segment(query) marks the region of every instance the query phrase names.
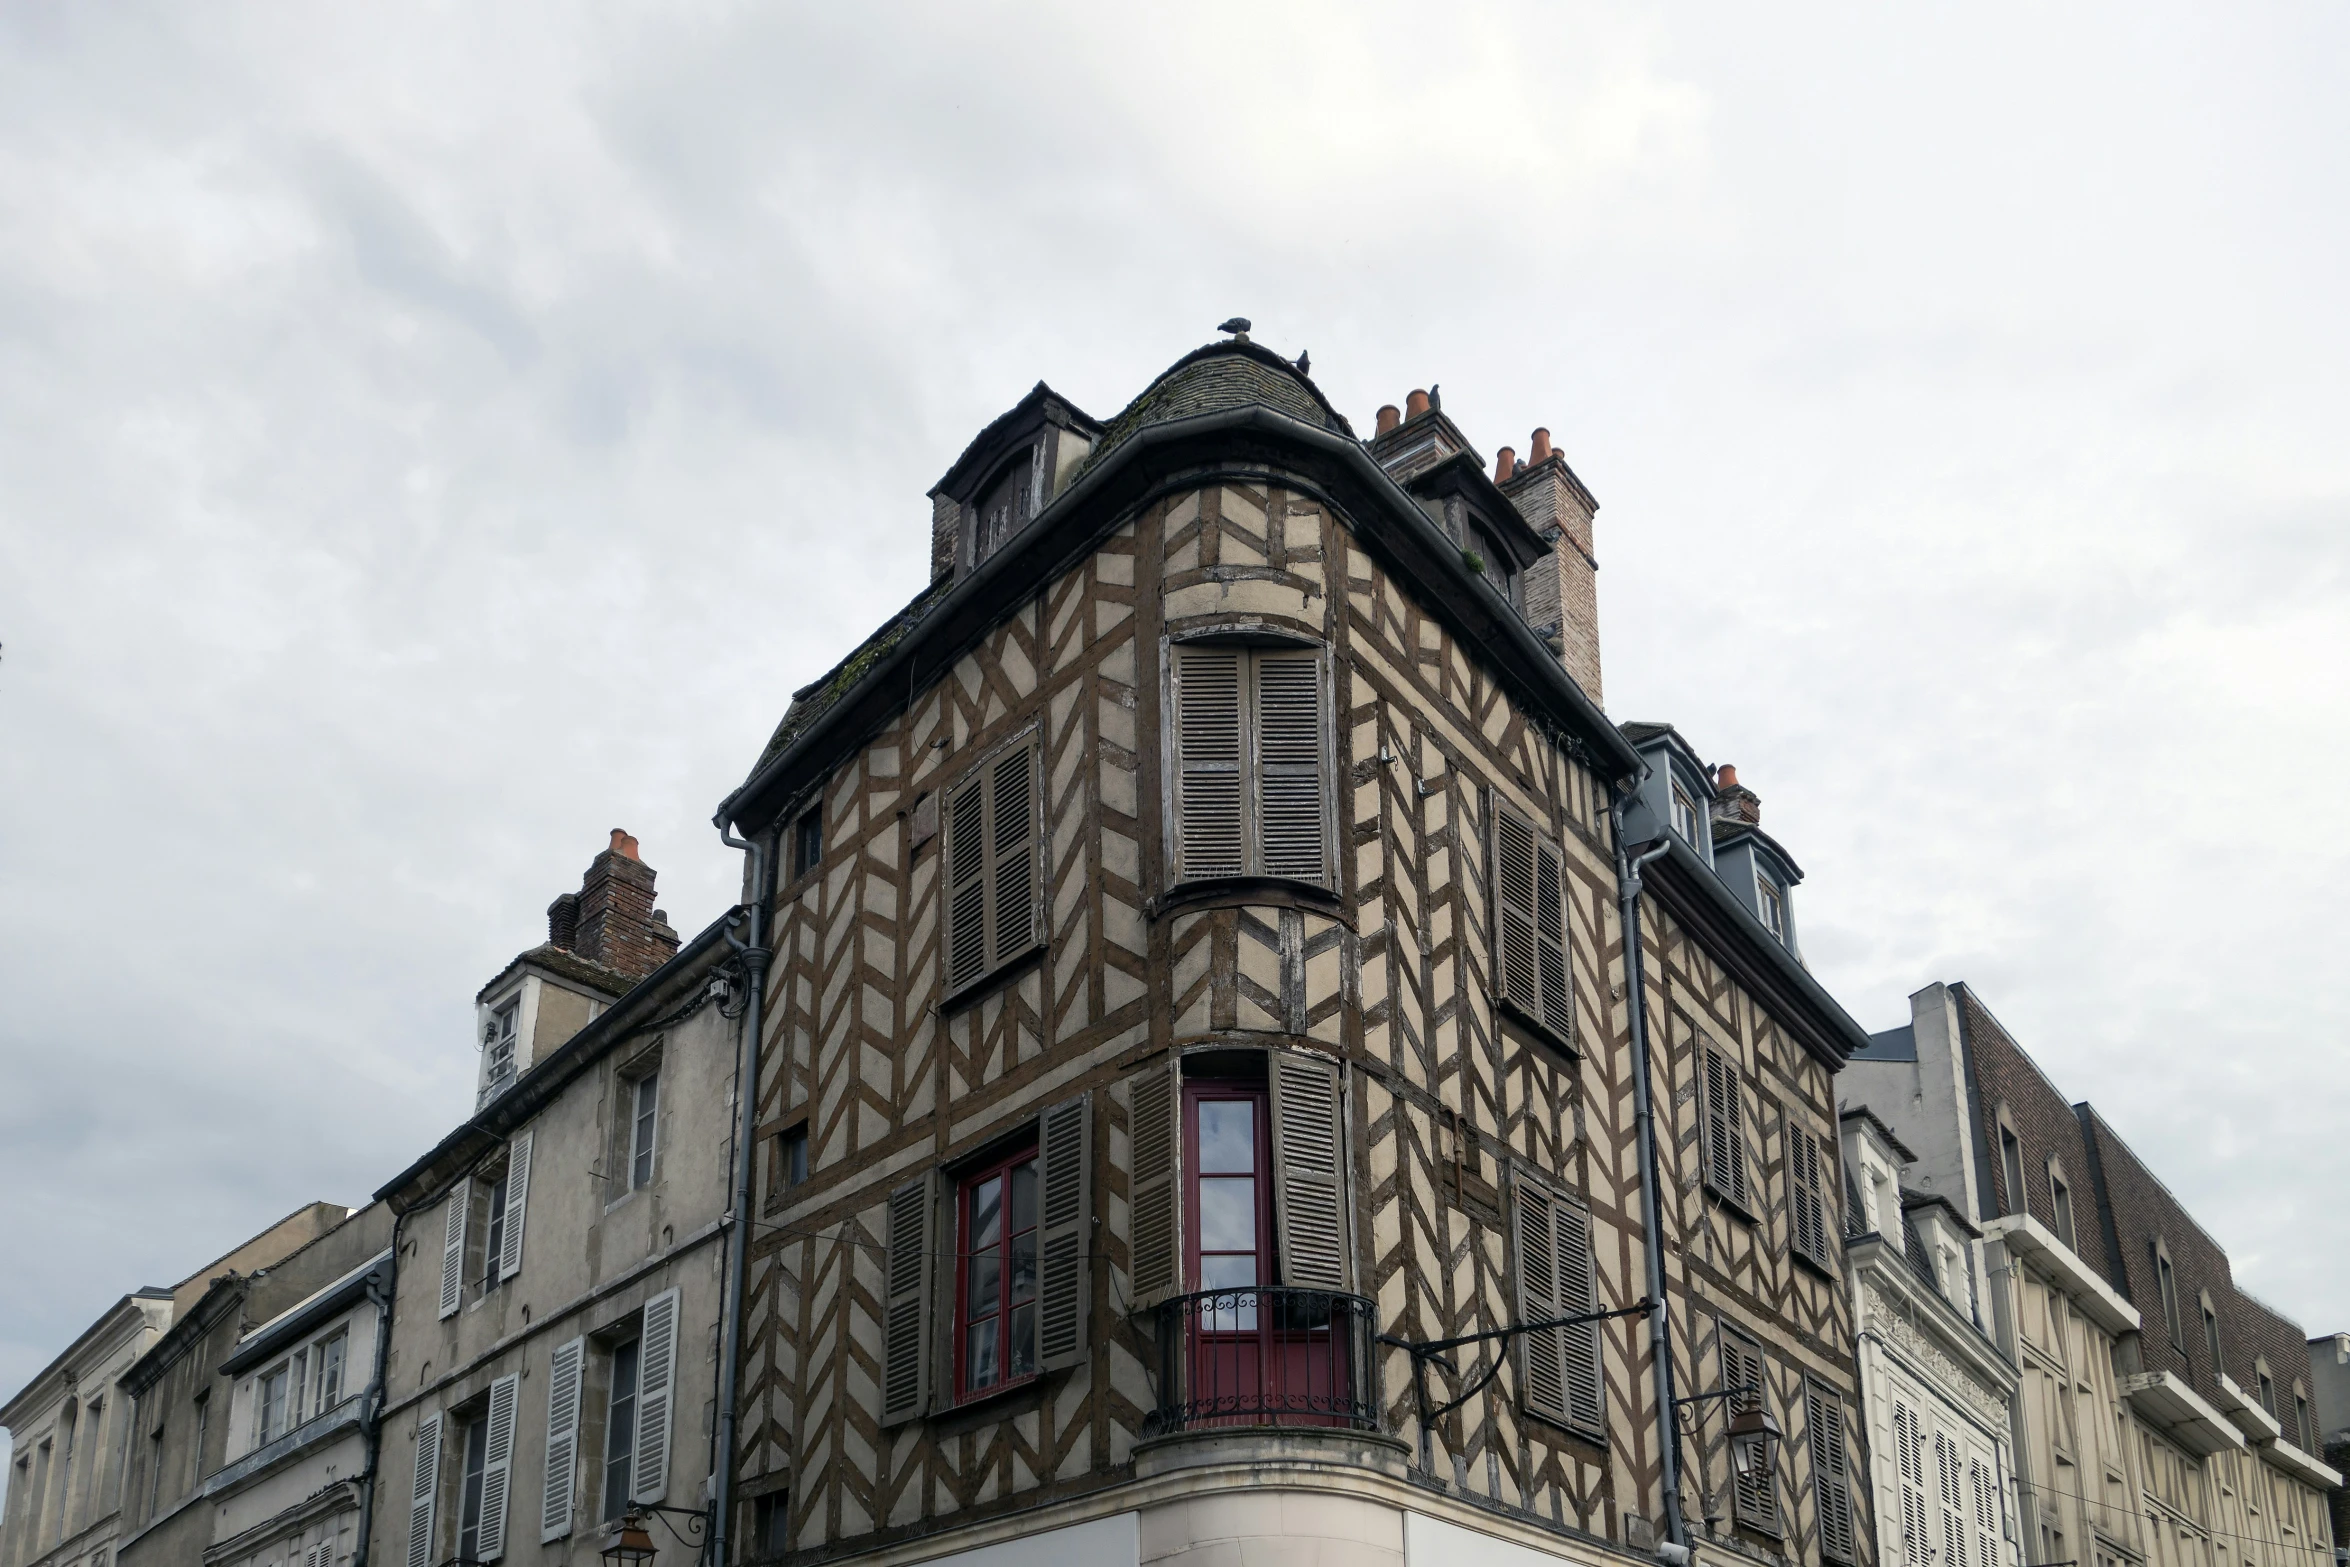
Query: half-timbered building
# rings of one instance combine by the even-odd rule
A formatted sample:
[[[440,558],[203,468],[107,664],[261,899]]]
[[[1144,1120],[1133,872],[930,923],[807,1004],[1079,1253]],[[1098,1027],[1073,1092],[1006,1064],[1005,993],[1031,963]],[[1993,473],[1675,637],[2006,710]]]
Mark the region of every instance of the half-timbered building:
[[[1676,834],[1671,759],[1600,712],[1591,496],[1546,436],[1488,467],[1426,393],[1359,438],[1303,372],[1241,333],[1181,359],[1114,418],[1101,423],[1042,385],[977,438],[933,491],[933,581],[792,706],[720,820],[755,846],[746,888],[769,932],[757,1082],[758,1194],[746,1275],[731,1560],[1319,1561],[1634,1560],[1691,1540],[1763,1561],[1873,1563],[1856,1427],[1832,1074],[1861,1036],[1757,900],[1756,854],[1793,880],[1784,850],[1724,833],[1743,888],[1716,870],[1717,776],[1686,767],[1695,818]]]

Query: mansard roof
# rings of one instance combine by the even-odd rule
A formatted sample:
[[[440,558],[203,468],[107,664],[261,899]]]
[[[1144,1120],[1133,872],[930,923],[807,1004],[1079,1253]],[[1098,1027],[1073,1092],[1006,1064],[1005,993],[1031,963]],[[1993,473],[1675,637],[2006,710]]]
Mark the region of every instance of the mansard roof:
[[[1110,421],[1093,450],[1039,514],[978,567],[956,579],[937,579],[823,678],[801,689],[744,783],[719,804],[718,821],[744,831],[763,831],[1049,578],[1089,552],[1163,481],[1179,473],[1211,483],[1219,470],[1278,468],[1343,511],[1366,548],[1417,589],[1434,612],[1491,664],[1516,701],[1584,749],[1602,774],[1623,778],[1640,770],[1639,757],[1516,612],[1461,560],[1462,552],[1378,463],[1311,380],[1281,356],[1245,340],[1206,345],[1174,363]]]

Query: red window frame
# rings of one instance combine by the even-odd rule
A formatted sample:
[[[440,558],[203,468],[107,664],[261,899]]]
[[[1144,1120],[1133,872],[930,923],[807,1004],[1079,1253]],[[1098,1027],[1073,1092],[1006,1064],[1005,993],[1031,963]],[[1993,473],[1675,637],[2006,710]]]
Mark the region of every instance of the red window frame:
[[[1211,1289],[1202,1276],[1201,1158],[1199,1136],[1199,1108],[1203,1103],[1245,1101],[1253,1106],[1255,1146],[1255,1286],[1271,1287],[1277,1281],[1271,1276],[1273,1265],[1269,1095],[1265,1085],[1251,1081],[1188,1080],[1183,1084],[1184,1192],[1185,1215],[1184,1234],[1186,1280],[1191,1291]]]
[[[1032,1143],[988,1165],[965,1172],[956,1182],[956,1278],[953,1353],[956,1403],[990,1396],[1036,1379],[1037,1248],[1039,1231],[1036,1186],[1038,1150]],[[973,1265],[993,1260],[997,1290],[993,1310],[979,1318],[994,1323],[995,1379],[979,1387],[971,1386],[972,1288],[975,1276],[985,1271]],[[986,1183],[1001,1178],[996,1240],[992,1246],[979,1246],[973,1233],[973,1200]],[[1012,1375],[1012,1327],[1018,1306],[1028,1307],[1029,1370]],[[1013,1173],[1024,1166],[1029,1172],[1030,1203],[1026,1227],[1013,1228]],[[1026,1239],[1026,1297],[1017,1297],[1016,1241]]]

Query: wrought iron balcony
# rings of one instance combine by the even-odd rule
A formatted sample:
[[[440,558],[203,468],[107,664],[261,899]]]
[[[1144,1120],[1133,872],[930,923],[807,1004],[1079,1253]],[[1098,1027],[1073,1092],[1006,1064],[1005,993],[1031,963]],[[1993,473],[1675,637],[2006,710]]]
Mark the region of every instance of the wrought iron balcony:
[[[1163,1301],[1155,1310],[1159,1400],[1145,1427],[1153,1436],[1224,1427],[1276,1426],[1376,1430],[1377,1416],[1372,1382],[1373,1302],[1351,1294],[1271,1285],[1195,1292]]]

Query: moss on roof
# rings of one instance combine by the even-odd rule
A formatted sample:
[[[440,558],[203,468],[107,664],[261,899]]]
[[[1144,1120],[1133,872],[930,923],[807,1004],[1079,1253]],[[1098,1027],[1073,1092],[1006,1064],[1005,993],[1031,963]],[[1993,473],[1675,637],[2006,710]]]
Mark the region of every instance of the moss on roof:
[[[820,678],[794,692],[792,702],[748,776],[756,776],[760,768],[777,755],[856,685],[866,672],[905,637],[954,584],[951,577],[939,577],[923,588],[912,600]]]
[[[1112,419],[1084,467],[1097,466],[1106,455],[1146,427],[1252,405],[1261,405],[1306,423],[1353,438],[1352,428],[1303,373],[1268,349],[1238,341],[1209,345],[1176,362]]]

